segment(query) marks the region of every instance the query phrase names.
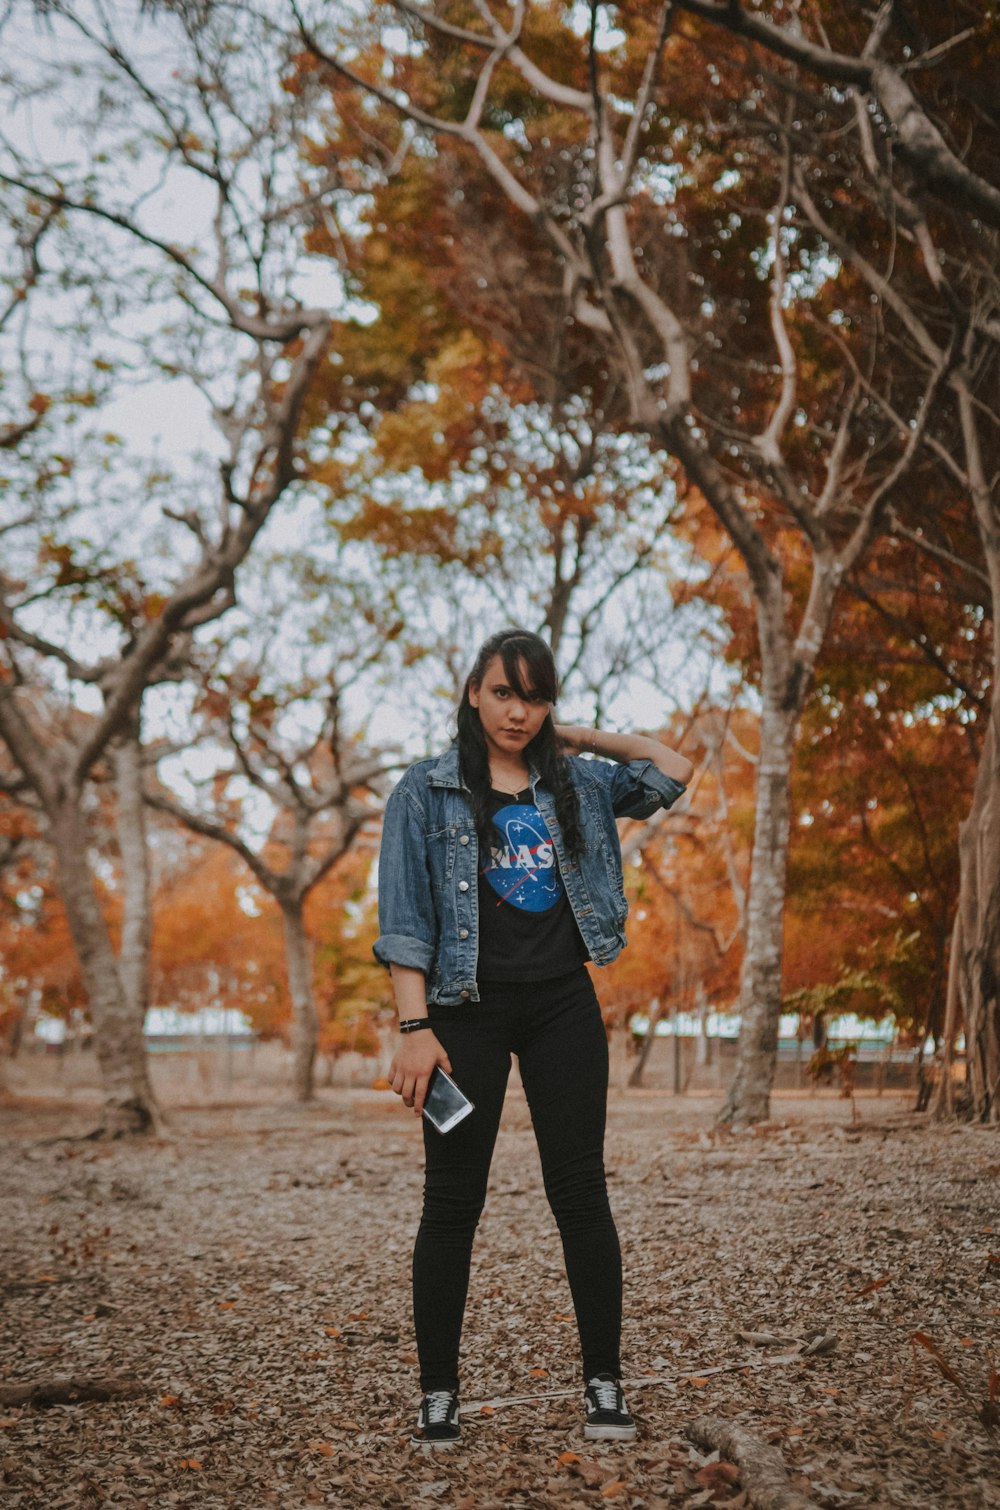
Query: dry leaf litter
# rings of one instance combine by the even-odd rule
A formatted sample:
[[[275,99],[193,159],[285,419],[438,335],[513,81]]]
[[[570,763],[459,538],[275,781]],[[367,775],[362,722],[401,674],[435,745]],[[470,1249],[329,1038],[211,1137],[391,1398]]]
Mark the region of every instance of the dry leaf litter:
[[[625,1372],[641,1435],[635,1445],[584,1442],[575,1331],[557,1236],[541,1190],[527,1107],[516,1088],[508,1100],[475,1254],[464,1345],[462,1446],[433,1454],[408,1442],[418,1397],[408,1289],[410,1248],[420,1203],[419,1126],[391,1095],[328,1090],[313,1108],[249,1107],[175,1109],[170,1138],[145,1146],[67,1140],[67,1107],[23,1102],[3,1106],[1,1384],[9,1387],[67,1378],[135,1380],[137,1397],[37,1408],[0,1404],[0,1501],[10,1509],[218,1507],[426,1506],[449,1510],[576,1510],[609,1502],[632,1510],[753,1504],[737,1468],[685,1435],[701,1417],[729,1423],[781,1453],[791,1494],[823,1507],[1000,1507],[1000,1432],[995,1428],[1000,1342],[1000,1141],[986,1128],[936,1129],[891,1098],[863,1103],[858,1124],[842,1101],[775,1100],[775,1122],[740,1136],[713,1131],[714,1102],[644,1091],[611,1095],[608,1161],[626,1268]]]

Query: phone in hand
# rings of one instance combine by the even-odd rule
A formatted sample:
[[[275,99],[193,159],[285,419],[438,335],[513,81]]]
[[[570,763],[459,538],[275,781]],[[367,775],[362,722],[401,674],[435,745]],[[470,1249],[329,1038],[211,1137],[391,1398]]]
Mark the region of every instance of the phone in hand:
[[[445,1134],[451,1130],[474,1110],[474,1106],[440,1065],[436,1065],[430,1079],[423,1109],[423,1114],[439,1133]]]

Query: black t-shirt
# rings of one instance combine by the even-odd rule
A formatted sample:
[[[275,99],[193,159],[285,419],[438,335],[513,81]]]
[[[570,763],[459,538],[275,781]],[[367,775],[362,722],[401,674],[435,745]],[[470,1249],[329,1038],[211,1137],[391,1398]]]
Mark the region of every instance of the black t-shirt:
[[[479,954],[477,978],[480,983],[542,980],[570,972],[589,958],[562,881],[552,840],[528,789],[515,794],[491,792],[491,814],[494,838],[489,853],[481,856],[478,883],[479,919]]]

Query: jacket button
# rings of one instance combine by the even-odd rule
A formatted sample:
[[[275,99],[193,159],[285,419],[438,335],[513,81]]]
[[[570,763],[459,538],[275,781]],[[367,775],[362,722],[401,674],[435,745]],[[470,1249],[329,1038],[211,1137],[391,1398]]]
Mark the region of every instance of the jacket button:
[[[469,882],[462,880],[458,885],[458,890],[461,892],[466,892],[469,888]]]
[[[469,930],[464,928],[459,931],[459,939],[464,940],[468,939],[469,935]]]
[[[469,836],[466,834],[462,834],[459,839],[460,844],[465,845],[469,844]]]
[[[470,992],[468,990],[464,990],[460,992],[460,999],[464,1000],[468,1000],[470,996]]]

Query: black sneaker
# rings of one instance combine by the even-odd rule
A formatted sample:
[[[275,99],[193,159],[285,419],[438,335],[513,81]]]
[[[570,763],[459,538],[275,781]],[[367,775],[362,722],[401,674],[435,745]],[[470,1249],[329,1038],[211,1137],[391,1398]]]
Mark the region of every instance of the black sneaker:
[[[630,1441],[636,1438],[636,1423],[629,1412],[618,1380],[609,1372],[592,1377],[586,1385],[585,1394],[586,1421],[584,1427],[584,1438],[591,1440],[609,1440]]]
[[[423,1396],[417,1420],[417,1427],[410,1441],[436,1448],[454,1446],[461,1438],[459,1397],[457,1391],[438,1390],[429,1392]]]

